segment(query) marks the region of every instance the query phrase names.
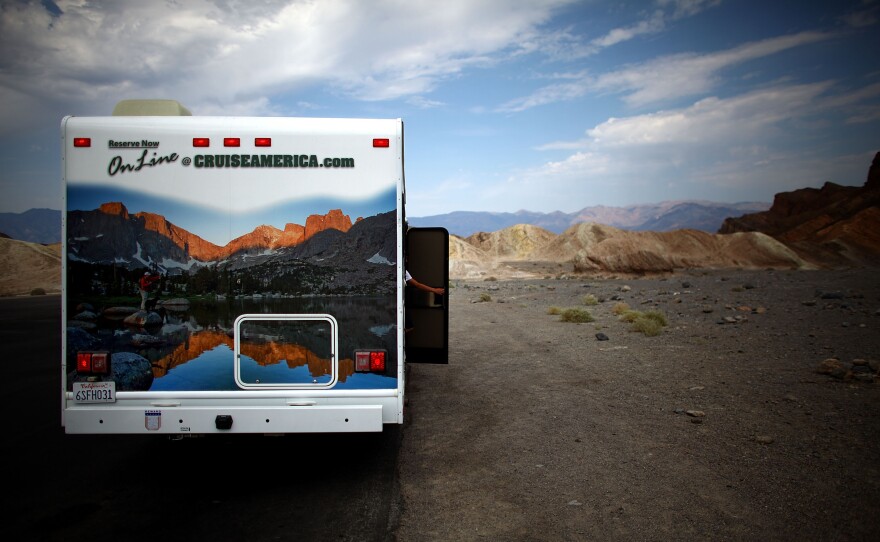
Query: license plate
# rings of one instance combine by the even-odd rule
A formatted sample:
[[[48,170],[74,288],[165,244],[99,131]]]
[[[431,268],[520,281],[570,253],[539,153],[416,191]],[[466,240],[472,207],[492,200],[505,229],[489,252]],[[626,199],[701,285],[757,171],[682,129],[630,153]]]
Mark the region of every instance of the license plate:
[[[112,403],[116,401],[115,386],[115,381],[107,381],[103,382],[73,382],[73,397],[75,403]]]

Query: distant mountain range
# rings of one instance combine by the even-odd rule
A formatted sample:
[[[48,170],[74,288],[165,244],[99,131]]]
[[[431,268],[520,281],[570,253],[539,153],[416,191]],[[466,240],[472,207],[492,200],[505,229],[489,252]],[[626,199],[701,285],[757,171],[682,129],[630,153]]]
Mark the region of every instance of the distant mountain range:
[[[500,213],[459,211],[445,214],[422,217],[408,217],[409,224],[416,227],[435,226],[444,227],[452,234],[465,237],[481,232],[494,232],[519,224],[533,225],[558,234],[577,224],[585,222],[598,223],[626,230],[663,232],[684,229],[693,229],[712,233],[717,232],[726,219],[769,209],[771,203],[757,202],[745,202],[729,204],[695,200],[691,201],[671,201],[622,207],[598,206],[586,207],[574,213],[553,212],[549,213],[532,212],[523,210],[515,213]]]
[[[407,217],[411,226],[437,226],[446,228],[452,234],[465,237],[481,232],[494,232],[519,224],[534,225],[558,234],[578,223],[587,222],[599,223],[625,230],[666,232],[681,229],[693,229],[713,233],[718,231],[726,219],[768,210],[771,203],[760,202],[720,203],[698,200],[685,200],[619,207],[603,206],[590,206],[573,213],[554,212],[550,213],[533,212],[524,210],[513,213],[503,213],[458,211],[445,214],[421,217]],[[0,213],[0,232],[14,239],[30,242],[46,244],[60,243],[60,211],[47,209],[32,209],[23,213]],[[309,236],[305,230],[312,224],[301,226],[291,225],[292,230],[263,232],[271,237],[286,237]]]
[[[61,243],[61,214],[59,210],[43,209],[31,209],[22,213],[0,213],[0,232],[13,239],[34,243],[45,244]]]
[[[695,228],[664,231],[657,224],[680,224],[678,217],[698,215],[693,211],[705,205],[678,204],[653,222],[654,227],[648,231],[629,231],[607,225],[617,217],[606,214],[602,222],[583,221],[559,234],[534,225],[520,224],[486,233],[450,238],[450,275],[455,278],[472,279],[548,276],[548,271],[615,275],[619,273],[640,275],[672,272],[685,269],[737,268],[748,269],[841,269],[853,267],[880,267],[880,155],[878,151],[870,167],[865,185],[858,187],[827,183],[820,188],[807,188],[776,194],[770,209],[727,218],[716,235]]]

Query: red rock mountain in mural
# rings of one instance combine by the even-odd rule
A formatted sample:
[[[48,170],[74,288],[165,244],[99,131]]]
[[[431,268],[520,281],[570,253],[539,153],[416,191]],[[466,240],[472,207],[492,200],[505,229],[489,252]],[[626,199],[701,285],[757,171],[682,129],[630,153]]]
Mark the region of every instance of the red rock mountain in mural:
[[[309,215],[305,225],[286,223],[284,230],[268,225],[260,225],[252,231],[231,241],[224,246],[219,246],[175,225],[159,214],[144,212],[131,215],[121,202],[110,202],[101,205],[97,211],[72,211],[69,226],[73,233],[70,237],[81,243],[88,239],[102,239],[102,244],[112,252],[112,245],[117,243],[132,244],[132,235],[145,252],[153,253],[155,248],[181,261],[193,258],[202,261],[216,261],[242,251],[255,250],[266,250],[296,246],[323,231],[332,229],[347,233],[352,225],[351,218],[339,209],[330,210],[326,215]]]
[[[351,228],[352,224],[350,217],[343,214],[341,210],[338,209],[329,211],[326,215],[311,215],[307,218],[305,226],[305,240],[320,232],[329,229],[335,229],[343,232],[347,232]]]

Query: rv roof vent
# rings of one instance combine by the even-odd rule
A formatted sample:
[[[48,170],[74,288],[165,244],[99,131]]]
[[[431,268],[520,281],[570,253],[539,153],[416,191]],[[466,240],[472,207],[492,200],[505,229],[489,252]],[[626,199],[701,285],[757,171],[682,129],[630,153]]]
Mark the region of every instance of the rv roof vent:
[[[130,99],[118,102],[114,108],[112,115],[115,116],[191,116],[192,114],[187,108],[175,100],[161,99]]]

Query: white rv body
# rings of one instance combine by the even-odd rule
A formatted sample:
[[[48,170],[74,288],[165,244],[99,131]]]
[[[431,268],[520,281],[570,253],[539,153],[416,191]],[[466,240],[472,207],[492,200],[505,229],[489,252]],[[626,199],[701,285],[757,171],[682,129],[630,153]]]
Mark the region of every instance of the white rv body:
[[[62,279],[62,423],[67,433],[148,433],[170,435],[226,433],[274,433],[382,431],[383,425],[403,423],[404,379],[404,207],[403,122],[399,119],[342,119],[167,116],[65,117],[61,129],[64,197]],[[137,282],[145,274],[162,277],[141,311]]]

